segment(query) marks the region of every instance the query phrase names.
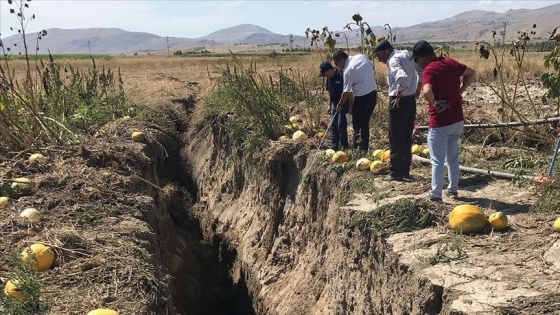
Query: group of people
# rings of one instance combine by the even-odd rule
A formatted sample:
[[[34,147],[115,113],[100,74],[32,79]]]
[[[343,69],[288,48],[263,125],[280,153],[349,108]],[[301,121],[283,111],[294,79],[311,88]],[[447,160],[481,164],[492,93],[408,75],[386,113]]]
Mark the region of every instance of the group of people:
[[[428,145],[432,167],[431,190],[427,199],[441,203],[443,194],[452,197],[458,197],[459,165],[459,139],[463,131],[462,93],[474,80],[475,70],[451,58],[436,55],[432,46],[423,39],[414,45],[412,52],[395,49],[389,41],[384,40],[375,45],[374,52],[378,60],[386,64],[388,69],[387,77],[389,104],[389,116],[388,121],[390,152],[391,150],[389,173],[383,180],[390,181],[412,181],[410,170],[412,158],[411,150],[418,99],[421,94],[427,102],[429,118]],[[349,148],[346,113],[352,115],[353,135],[352,147],[366,152],[369,148],[369,123],[377,102],[377,88],[373,64],[364,54],[350,56],[341,49],[332,55],[334,66],[327,60],[320,64],[320,77],[326,77],[326,89],[329,95],[327,109],[332,116],[331,123],[332,137],[331,148],[335,150],[345,150]],[[446,190],[443,189],[445,163],[447,163],[449,183]]]

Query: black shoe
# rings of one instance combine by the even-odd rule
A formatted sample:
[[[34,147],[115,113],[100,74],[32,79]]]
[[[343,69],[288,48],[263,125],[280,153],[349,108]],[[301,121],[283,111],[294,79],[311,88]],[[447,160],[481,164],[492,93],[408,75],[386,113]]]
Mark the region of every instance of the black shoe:
[[[399,181],[399,182],[403,181],[403,177],[399,176],[395,176],[390,174],[382,178],[383,181]]]
[[[403,177],[404,181],[409,182],[413,182],[415,180],[411,175],[407,173],[407,175],[406,173]]]
[[[439,197],[431,196],[430,194],[427,198],[427,200],[431,202],[442,203],[443,201],[441,197],[437,198]]]

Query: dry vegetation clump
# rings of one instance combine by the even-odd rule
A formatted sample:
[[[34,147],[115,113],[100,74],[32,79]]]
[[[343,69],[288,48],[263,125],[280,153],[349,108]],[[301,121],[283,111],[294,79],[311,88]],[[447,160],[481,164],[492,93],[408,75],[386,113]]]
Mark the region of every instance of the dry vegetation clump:
[[[374,232],[388,234],[392,234],[424,229],[430,226],[441,225],[445,226],[447,217],[447,211],[444,206],[434,206],[427,201],[416,199],[400,199],[393,203],[382,205],[371,211],[366,212],[362,211],[356,211],[350,219],[349,228],[357,228],[364,232]]]
[[[560,181],[557,180],[559,176],[555,176],[555,180],[545,183],[541,190],[539,192],[540,196],[537,202],[532,206],[530,211],[536,213],[551,213],[560,214]],[[560,173],[560,172],[556,171],[556,174]]]

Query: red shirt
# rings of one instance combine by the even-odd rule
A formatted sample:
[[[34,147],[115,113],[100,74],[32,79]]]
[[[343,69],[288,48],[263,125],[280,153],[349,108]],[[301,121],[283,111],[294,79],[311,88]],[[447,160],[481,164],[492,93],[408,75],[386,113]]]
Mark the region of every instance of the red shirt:
[[[423,69],[422,78],[422,84],[431,84],[434,95],[436,100],[446,100],[450,102],[449,108],[439,113],[430,103],[428,112],[430,117],[429,127],[434,128],[447,126],[463,120],[462,98],[460,90],[461,77],[467,68],[467,66],[451,58],[445,57],[438,57],[433,60]]]

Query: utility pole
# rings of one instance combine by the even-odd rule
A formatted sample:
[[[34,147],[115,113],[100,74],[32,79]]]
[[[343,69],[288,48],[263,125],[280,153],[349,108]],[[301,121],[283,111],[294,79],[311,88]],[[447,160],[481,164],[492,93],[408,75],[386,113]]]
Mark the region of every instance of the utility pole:
[[[212,38],[212,43],[213,53],[215,53],[215,47],[214,38]]]
[[[506,31],[506,27],[508,23],[507,21],[502,24],[504,24],[503,29],[504,30],[500,32],[500,35],[502,35],[502,45],[505,45],[505,37],[507,32]]]
[[[293,50],[293,34],[289,34],[289,39],[290,43],[289,41],[290,52],[294,51]]]
[[[91,47],[89,39],[88,42],[87,40],[89,54],[91,55]]]
[[[169,37],[166,37],[167,41],[167,45],[168,57],[170,57],[170,53],[169,42]]]

